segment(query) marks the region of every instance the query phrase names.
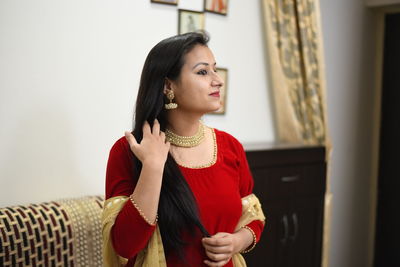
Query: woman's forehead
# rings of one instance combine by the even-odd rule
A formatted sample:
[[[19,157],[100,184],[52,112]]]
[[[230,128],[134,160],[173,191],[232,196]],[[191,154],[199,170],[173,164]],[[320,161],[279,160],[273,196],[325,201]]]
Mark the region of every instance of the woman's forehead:
[[[200,45],[196,45],[190,52],[186,54],[185,59],[185,65],[189,65],[189,67],[193,67],[197,64],[201,62],[208,63],[206,64],[214,65],[215,61],[214,56],[211,50],[206,46]]]

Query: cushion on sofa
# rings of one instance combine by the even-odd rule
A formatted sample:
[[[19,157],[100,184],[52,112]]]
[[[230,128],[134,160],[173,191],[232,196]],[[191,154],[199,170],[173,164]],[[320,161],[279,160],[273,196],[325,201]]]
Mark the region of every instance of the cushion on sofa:
[[[37,204],[23,205],[11,207],[0,208],[0,266],[102,266],[101,212],[103,208],[104,196],[88,196],[80,198],[68,199]]]

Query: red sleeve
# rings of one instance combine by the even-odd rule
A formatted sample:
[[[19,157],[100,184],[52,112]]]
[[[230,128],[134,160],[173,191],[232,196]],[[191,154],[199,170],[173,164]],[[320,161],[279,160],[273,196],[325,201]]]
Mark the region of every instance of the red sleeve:
[[[253,190],[254,182],[248,163],[243,146],[237,141],[237,153],[239,161],[240,187],[240,194],[242,198],[251,194]],[[264,224],[261,220],[257,220],[252,222],[247,225],[248,226],[253,230],[256,236],[257,242],[260,240],[261,235],[264,228]]]
[[[142,217],[130,201],[128,200],[118,215],[111,231],[113,245],[116,253],[125,258],[132,258],[141,250],[145,247],[156,227],[148,224]],[[115,143],[110,152],[107,166],[106,177],[106,199],[117,196],[129,196],[133,191],[136,184],[137,177],[135,177],[133,165],[133,155],[125,138],[123,137]]]

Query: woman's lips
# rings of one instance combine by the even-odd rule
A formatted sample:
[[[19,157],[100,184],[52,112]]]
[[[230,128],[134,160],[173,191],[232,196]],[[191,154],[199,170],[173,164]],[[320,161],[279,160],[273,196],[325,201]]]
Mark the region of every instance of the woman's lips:
[[[218,90],[217,92],[211,93],[210,96],[216,97],[220,97],[220,93]]]

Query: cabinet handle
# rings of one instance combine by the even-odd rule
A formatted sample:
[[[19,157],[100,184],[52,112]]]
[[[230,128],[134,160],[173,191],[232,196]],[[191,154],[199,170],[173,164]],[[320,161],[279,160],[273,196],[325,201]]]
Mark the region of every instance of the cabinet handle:
[[[284,227],[284,237],[280,239],[281,243],[286,244],[289,234],[289,232],[288,219],[286,213],[282,218],[281,220]]]
[[[297,175],[293,176],[287,176],[281,177],[281,181],[284,182],[294,182],[298,180],[299,180],[299,176]]]
[[[295,241],[297,238],[299,225],[298,227],[298,218],[296,213],[293,213],[292,216],[293,223],[294,227],[294,231],[293,235],[289,237],[292,241]]]

